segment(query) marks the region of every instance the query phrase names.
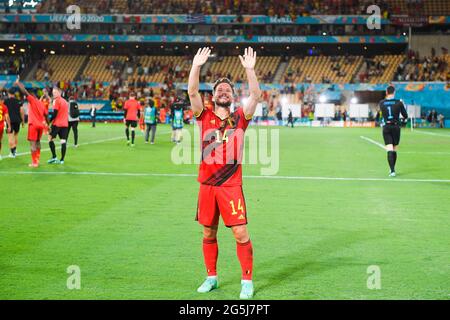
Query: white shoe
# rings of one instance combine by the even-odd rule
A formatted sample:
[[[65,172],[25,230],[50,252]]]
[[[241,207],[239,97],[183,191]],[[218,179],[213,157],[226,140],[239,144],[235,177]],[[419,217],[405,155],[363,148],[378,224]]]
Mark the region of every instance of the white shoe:
[[[11,153],[9,154],[9,158],[14,158],[17,156],[15,154]]]
[[[396,173],[395,172],[391,172],[389,175],[389,177],[396,177]]]
[[[241,280],[241,286],[240,299],[249,299],[253,298],[254,292],[254,288],[252,280]]]
[[[202,293],[206,293],[218,288],[218,281],[217,276],[208,276],[204,282],[202,284],[197,290],[197,292]]]

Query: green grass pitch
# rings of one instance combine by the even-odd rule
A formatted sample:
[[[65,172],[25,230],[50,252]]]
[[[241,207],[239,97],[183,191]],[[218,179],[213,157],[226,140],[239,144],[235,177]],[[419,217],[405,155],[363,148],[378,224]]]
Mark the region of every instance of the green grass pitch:
[[[276,178],[259,178],[261,165],[244,164],[244,188],[247,204],[250,233],[254,248],[254,267],[255,299],[449,299],[450,232],[450,130],[403,130],[397,166],[398,178],[388,179],[386,153],[377,145],[361,138],[363,136],[382,143],[381,129],[303,128],[274,128],[280,131],[280,168]],[[202,228],[194,221],[198,188],[196,179],[197,165],[174,165],[171,161],[170,127],[158,125],[156,145],[144,145],[141,132],[137,136],[136,148],[126,147],[122,125],[101,123],[94,129],[85,124],[80,125],[80,148],[69,147],[64,166],[44,164],[50,156],[49,150],[42,153],[42,166],[37,169],[29,169],[30,155],[0,160],[0,299],[238,299],[240,289],[240,269],[231,232],[221,224],[218,235],[220,288],[208,294],[199,294],[195,291],[205,277],[202,253]],[[67,268],[73,264],[81,269],[81,290],[67,289]],[[367,289],[368,267],[374,265],[381,269],[381,289]],[[19,154],[29,150],[24,129],[20,136]],[[2,155],[8,155],[7,140],[4,136]],[[153,173],[169,174],[173,176],[149,175]],[[322,178],[351,178],[345,180]],[[45,141],[42,148],[49,149]]]

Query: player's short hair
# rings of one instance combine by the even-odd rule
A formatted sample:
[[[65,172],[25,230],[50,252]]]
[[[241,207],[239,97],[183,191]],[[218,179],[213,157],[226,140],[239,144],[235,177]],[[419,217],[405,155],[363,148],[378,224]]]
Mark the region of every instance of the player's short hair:
[[[55,89],[60,92],[62,92],[62,91],[59,87],[55,86],[52,88]]]
[[[223,77],[224,78],[219,78],[213,85],[213,93],[214,95],[217,86],[222,83],[226,83],[230,85],[232,89],[233,94],[235,93],[234,88],[234,86],[230,79]]]
[[[386,90],[387,94],[388,94],[390,95],[395,93],[395,87],[393,86],[388,86]]]
[[[8,94],[13,95],[15,94],[15,90],[12,88],[11,87],[8,91]]]
[[[136,97],[136,93],[134,92],[130,92],[130,97]]]
[[[147,100],[147,102],[150,107],[153,107],[154,105],[154,100],[150,98]]]

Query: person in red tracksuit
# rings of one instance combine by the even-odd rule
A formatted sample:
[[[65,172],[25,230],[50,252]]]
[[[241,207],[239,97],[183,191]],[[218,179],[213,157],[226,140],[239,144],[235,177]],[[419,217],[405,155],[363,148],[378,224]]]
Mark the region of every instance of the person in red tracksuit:
[[[44,131],[47,127],[47,120],[48,112],[42,102],[33,95],[28,92],[20,81],[16,79],[15,85],[17,85],[21,91],[26,97],[29,103],[28,118],[28,139],[30,142],[32,163],[28,165],[35,168],[39,166],[41,146],[40,140]]]

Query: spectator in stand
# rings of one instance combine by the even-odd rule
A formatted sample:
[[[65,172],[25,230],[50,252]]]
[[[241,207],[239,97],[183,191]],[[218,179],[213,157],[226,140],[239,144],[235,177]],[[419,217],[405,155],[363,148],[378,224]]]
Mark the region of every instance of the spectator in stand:
[[[444,116],[443,114],[439,114],[438,118],[439,124],[439,128],[444,128]]]

